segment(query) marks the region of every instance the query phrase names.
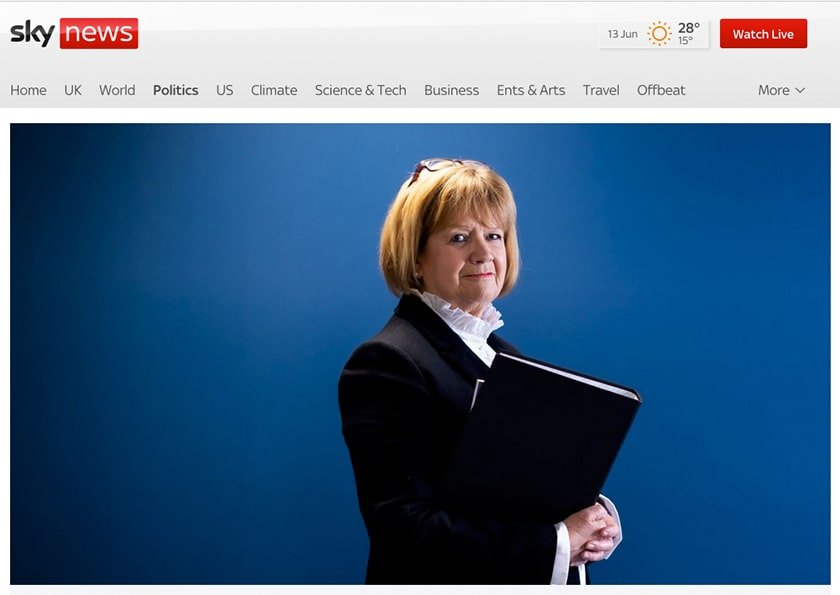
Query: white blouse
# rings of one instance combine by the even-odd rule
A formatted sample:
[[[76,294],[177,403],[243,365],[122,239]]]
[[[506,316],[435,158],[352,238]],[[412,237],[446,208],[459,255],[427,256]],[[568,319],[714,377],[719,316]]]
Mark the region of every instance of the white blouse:
[[[486,307],[480,318],[472,315],[456,307],[437,295],[427,292],[417,293],[420,299],[442,318],[446,323],[483,362],[489,367],[492,363],[496,353],[488,344],[487,340],[490,334],[504,325],[501,319],[501,313],[491,304]]]

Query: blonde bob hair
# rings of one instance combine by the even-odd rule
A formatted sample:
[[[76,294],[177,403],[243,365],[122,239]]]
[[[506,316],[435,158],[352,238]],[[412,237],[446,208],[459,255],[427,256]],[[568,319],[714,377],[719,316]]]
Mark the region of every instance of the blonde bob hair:
[[[512,192],[505,180],[488,166],[479,162],[452,160],[451,165],[431,171],[421,169],[403,183],[388,212],[381,232],[379,258],[380,267],[389,289],[398,296],[415,290],[424,291],[423,282],[417,275],[417,262],[429,236],[441,229],[450,217],[471,216],[485,225],[492,223],[502,228],[507,260],[507,268],[500,296],[509,292],[517,282],[520,266],[520,258],[516,230],[516,208]]]

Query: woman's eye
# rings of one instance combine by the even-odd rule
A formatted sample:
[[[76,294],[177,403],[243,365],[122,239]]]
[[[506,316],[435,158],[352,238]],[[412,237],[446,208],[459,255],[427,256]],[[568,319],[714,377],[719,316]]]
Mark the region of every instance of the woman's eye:
[[[455,243],[462,243],[466,241],[467,237],[465,234],[455,234],[450,238],[450,242]]]
[[[492,233],[488,234],[487,239],[490,241],[498,241],[503,239],[503,238],[502,234],[498,233]]]

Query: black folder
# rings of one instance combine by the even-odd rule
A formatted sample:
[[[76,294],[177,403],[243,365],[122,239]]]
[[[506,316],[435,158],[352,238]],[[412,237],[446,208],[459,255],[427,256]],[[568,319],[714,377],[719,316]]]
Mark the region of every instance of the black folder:
[[[440,484],[439,496],[450,509],[474,516],[503,520],[559,522],[575,512],[594,504],[641,404],[641,399],[636,390],[527,357],[499,352],[474,399],[474,404]]]

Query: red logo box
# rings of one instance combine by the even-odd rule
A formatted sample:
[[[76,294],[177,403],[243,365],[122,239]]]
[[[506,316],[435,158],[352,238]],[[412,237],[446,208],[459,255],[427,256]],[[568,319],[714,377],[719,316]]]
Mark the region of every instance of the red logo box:
[[[807,48],[807,19],[720,19],[720,48]]]
[[[59,28],[61,49],[138,49],[139,45],[138,18],[61,18]]]

